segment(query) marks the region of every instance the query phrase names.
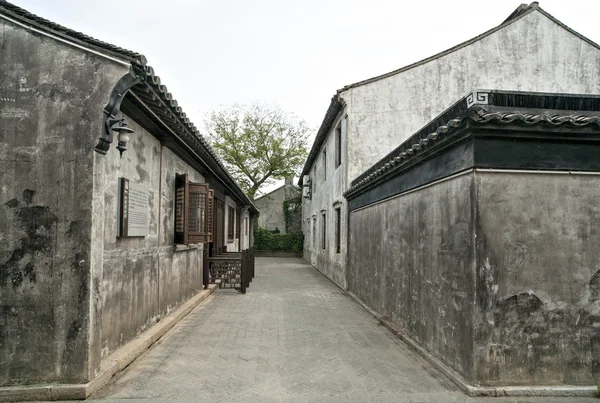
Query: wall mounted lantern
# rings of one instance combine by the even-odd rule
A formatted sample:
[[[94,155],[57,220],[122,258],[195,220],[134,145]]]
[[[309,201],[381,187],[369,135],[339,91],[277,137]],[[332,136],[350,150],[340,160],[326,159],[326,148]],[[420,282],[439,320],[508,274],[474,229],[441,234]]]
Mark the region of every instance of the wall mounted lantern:
[[[120,153],[121,158],[123,153],[127,148],[127,144],[130,139],[130,134],[134,133],[134,129],[128,128],[124,118],[119,119],[107,119],[105,123],[106,127],[105,131],[110,133],[111,138],[113,131],[118,133],[118,144],[116,148]]]
[[[129,73],[123,76],[115,86],[112,91],[109,101],[103,111],[104,115],[102,133],[94,150],[101,154],[106,154],[113,140],[113,132],[118,132],[118,144],[116,148],[120,151],[121,158],[123,153],[127,148],[127,144],[130,138],[130,134],[135,131],[128,127],[124,119],[115,117],[119,114],[121,103],[127,93],[132,87],[141,82],[145,81],[145,75],[140,71],[132,67]]]

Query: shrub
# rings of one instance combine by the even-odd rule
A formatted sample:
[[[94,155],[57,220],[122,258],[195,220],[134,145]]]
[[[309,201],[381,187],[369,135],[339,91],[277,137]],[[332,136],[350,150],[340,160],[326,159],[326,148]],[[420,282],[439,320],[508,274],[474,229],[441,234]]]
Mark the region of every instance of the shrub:
[[[255,227],[254,236],[254,247],[256,250],[273,251],[282,251],[303,252],[303,247],[304,235],[301,233],[290,233],[286,234],[274,233],[266,229]]]

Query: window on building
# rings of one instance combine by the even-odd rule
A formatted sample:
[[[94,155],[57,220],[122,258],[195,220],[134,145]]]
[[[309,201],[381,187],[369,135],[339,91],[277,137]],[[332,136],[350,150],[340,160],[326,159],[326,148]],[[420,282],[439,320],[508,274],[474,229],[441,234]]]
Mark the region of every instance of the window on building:
[[[327,155],[326,150],[323,150],[322,154],[323,156],[323,182],[327,181],[326,180],[327,174]]]
[[[322,249],[326,249],[326,214],[324,213],[322,213],[322,228],[321,241],[321,245]]]
[[[335,209],[335,251],[336,253],[340,253],[340,246],[341,224],[341,208],[339,207]]]
[[[312,234],[312,245],[313,249],[316,248],[316,238],[317,238],[316,234],[317,226],[316,217],[313,217]]]
[[[304,232],[306,235],[305,246],[311,245],[310,244],[310,238],[311,234],[310,229],[310,218],[307,218],[305,224],[305,228]]]
[[[176,175],[175,185],[176,189],[175,210],[175,235],[174,239],[175,243],[188,244],[212,242],[212,221],[213,199],[214,194],[213,190],[209,188],[208,184],[190,182],[187,174]]]
[[[315,165],[313,168],[313,178],[311,179],[312,191],[312,195],[316,194],[317,169],[316,164]]]
[[[341,150],[341,140],[342,134],[341,123],[336,127],[335,132],[335,168],[339,167],[341,164],[341,157],[342,159]]]
[[[237,209],[236,211],[235,238],[236,239],[241,239],[240,235],[241,227],[241,209]]]
[[[232,206],[228,206],[228,240],[233,240],[235,235],[235,210]]]

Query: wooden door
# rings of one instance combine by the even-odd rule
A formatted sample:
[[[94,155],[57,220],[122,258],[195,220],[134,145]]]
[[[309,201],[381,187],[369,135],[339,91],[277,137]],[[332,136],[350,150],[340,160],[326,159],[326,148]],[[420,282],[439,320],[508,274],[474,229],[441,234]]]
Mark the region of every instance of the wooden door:
[[[218,252],[221,247],[225,246],[224,221],[225,223],[224,216],[225,210],[224,205],[224,201],[219,199],[215,199],[215,205],[213,221],[214,225],[213,231],[214,233],[214,247]]]

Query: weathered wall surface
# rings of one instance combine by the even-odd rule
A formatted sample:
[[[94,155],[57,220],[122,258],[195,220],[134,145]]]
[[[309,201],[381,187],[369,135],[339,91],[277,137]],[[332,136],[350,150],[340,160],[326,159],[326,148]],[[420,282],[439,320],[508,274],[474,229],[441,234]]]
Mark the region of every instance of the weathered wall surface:
[[[472,204],[473,174],[465,174],[460,176],[350,213],[348,272],[348,289],[366,304],[466,378],[471,380],[473,364],[473,309],[472,300],[475,293],[474,240],[474,210]]]
[[[600,257],[598,253],[600,212],[597,200],[600,193],[600,175],[592,174],[492,172],[477,170],[350,212],[348,290],[443,362],[453,368],[470,383],[483,386],[528,385],[589,385],[596,382],[600,365]]]
[[[396,75],[343,91],[339,94],[345,104],[342,114],[344,118],[342,177],[332,171],[334,154],[334,130],[340,118],[334,124],[310,172],[312,177],[316,165],[317,190],[312,200],[303,202],[303,227],[305,235],[305,258],[340,285],[345,285],[345,245],[340,254],[331,253],[331,247],[324,251],[318,247],[320,239],[322,210],[327,212],[327,228],[333,229],[332,203],[342,199],[341,195],[355,178],[462,97],[474,89],[488,89],[595,94],[600,93],[600,50],[559,26],[539,11],[534,11],[510,25],[480,40],[446,55]],[[327,148],[329,178],[323,183],[321,151]],[[343,222],[342,232],[344,246],[347,227]],[[345,219],[346,203],[342,200],[342,215]],[[333,239],[334,234],[328,231],[328,240]],[[312,230],[316,222],[316,231]]]
[[[282,233],[285,233],[285,219],[283,211],[283,203],[285,199],[286,192],[284,187],[282,187],[266,195],[255,200],[255,205],[259,211],[258,224],[260,228],[264,228],[273,231],[277,229]]]
[[[174,248],[175,185],[175,178],[176,174],[188,173],[190,181],[201,183],[205,182],[205,178],[189,166],[167,148],[163,146],[162,151],[161,195],[160,210],[160,223],[159,274],[158,280],[159,296],[159,315],[162,316],[178,306],[202,289],[202,276],[203,264],[202,260],[203,244],[199,244],[190,248],[180,247]]]
[[[264,228],[273,231],[277,229],[282,233],[287,233],[283,204],[285,200],[295,198],[301,196],[298,188],[288,183],[270,193],[255,200],[255,205],[259,211],[258,224],[260,228]],[[296,214],[292,214],[292,220],[291,224],[292,232],[301,231],[301,222],[302,218],[300,213]]]
[[[600,50],[567,31],[539,12],[535,11],[508,26],[472,44],[437,59],[390,77],[344,91],[339,95],[347,102],[346,111],[349,115],[348,156],[351,163],[348,169],[348,180],[351,181],[459,99],[475,89],[486,89],[593,94],[600,94]]]
[[[52,382],[84,383],[94,376],[93,370],[100,364],[90,354],[90,303],[92,284],[91,224],[92,220],[93,150],[101,131],[102,111],[115,84],[128,68],[60,42],[38,35],[0,19],[0,323],[0,385]]]
[[[480,173],[476,175],[478,207],[476,329],[475,362],[478,380],[484,385],[511,384],[555,384],[594,385],[592,370],[600,365],[600,255],[597,250],[600,243],[600,207],[598,200],[600,193],[600,176],[592,175]]]
[[[342,196],[347,187],[347,166],[348,162],[346,148],[347,119],[344,114],[340,114],[332,126],[326,140],[319,151],[318,156],[310,172],[310,176],[314,190],[310,200],[303,198],[302,205],[302,215],[303,231],[305,235],[304,250],[304,258],[335,282],[342,287],[346,288],[346,275],[347,227],[346,223],[347,213],[347,202]],[[341,210],[341,248],[338,254],[335,249],[335,210],[338,206]],[[339,125],[341,129],[342,152],[341,163],[339,167],[335,168],[335,129]],[[326,226],[325,248],[322,248],[323,222],[323,214],[325,214]],[[326,150],[326,158],[322,155]],[[327,168],[323,167],[326,162]]]
[[[128,124],[135,132],[122,159],[113,147],[105,157],[97,158],[97,170],[103,170],[103,188],[101,192],[104,199],[103,220],[103,266],[100,309],[101,313],[101,340],[102,356],[105,356],[124,343],[130,340],[165,314],[202,289],[202,245],[188,247],[184,246],[174,247],[174,210],[176,174],[188,174],[192,182],[204,183],[204,178],[167,148],[162,146],[159,141],[134,121],[126,116]],[[146,237],[117,238],[117,182],[120,176],[149,188],[149,231]]]

